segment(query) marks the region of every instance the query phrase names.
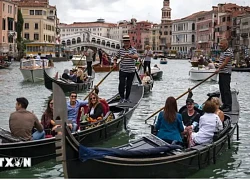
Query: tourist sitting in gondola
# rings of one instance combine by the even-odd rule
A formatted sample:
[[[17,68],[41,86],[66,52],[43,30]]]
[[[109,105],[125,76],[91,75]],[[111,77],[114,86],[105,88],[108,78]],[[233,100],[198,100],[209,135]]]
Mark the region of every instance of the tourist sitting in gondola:
[[[100,98],[99,96],[99,100],[102,105],[103,109],[103,115],[104,117],[107,113],[108,112],[110,111],[109,105],[105,99],[104,98]],[[99,88],[96,86],[94,86],[95,92],[98,96],[99,93]]]
[[[27,109],[29,103],[27,99],[23,97],[21,97],[16,99],[16,111],[12,113],[11,114],[9,120],[9,126],[11,133],[13,136],[21,138],[28,141],[29,140],[35,140],[44,139],[45,137],[45,133],[43,127],[36,116],[31,112],[26,110],[26,107]],[[35,127],[36,131],[34,133],[33,131]]]
[[[67,103],[68,115],[68,120],[72,121],[72,132],[75,132],[76,131],[78,126],[77,119],[78,114],[79,110],[79,108],[88,104],[88,101],[77,100],[76,97],[77,99],[77,93],[75,92],[71,92],[70,95],[70,99]]]
[[[145,86],[145,84],[149,84],[151,80],[151,79],[150,75],[148,71],[147,70],[145,74],[142,78],[142,82]]]
[[[200,117],[200,113],[194,109],[195,105],[194,104],[194,100],[190,98],[189,97],[186,101],[186,106],[187,110],[183,112],[182,113],[182,117],[183,123],[185,127],[185,131],[189,130],[187,129],[191,129],[195,132],[198,132],[199,122]]]
[[[76,82],[77,82],[77,70],[70,70],[70,72],[69,77],[71,81]]]
[[[210,70],[208,69],[215,69],[215,65],[211,59],[209,61],[208,59],[208,64],[206,68],[206,69]]]
[[[211,101],[216,105],[216,109],[215,113],[219,116],[220,120],[223,122],[225,118],[224,113],[224,112],[220,110],[220,106],[222,105],[221,100],[217,97],[212,97]]]
[[[41,124],[43,125],[45,131],[46,137],[48,137],[55,136],[57,133],[55,131],[56,128],[60,126],[59,125],[55,125],[55,121],[53,119],[53,99],[50,99],[48,102],[47,107],[45,111],[42,116],[41,120]]]
[[[69,74],[69,70],[67,69],[65,69],[63,75],[62,73],[62,78],[66,80],[69,80],[70,78]]]
[[[157,122],[155,128],[157,132],[157,136],[167,142],[171,144],[175,144],[174,143],[178,144],[182,144],[182,139],[181,134],[184,130],[183,124],[182,122],[182,118],[181,114],[177,113],[177,103],[175,98],[173,97],[168,97],[166,101],[165,106],[163,111],[159,113]]]
[[[99,121],[103,119],[103,115],[104,113],[102,104],[100,102],[98,95],[95,93],[91,93],[89,96],[88,103],[89,107],[88,118],[87,117],[88,122],[92,123],[95,122]]]
[[[107,55],[104,53],[103,52],[102,59],[102,65],[106,66],[104,65],[110,65]]]
[[[203,106],[204,115],[200,117],[199,126],[199,130],[200,131],[196,132],[189,131],[188,137],[189,147],[190,147],[194,146],[198,144],[211,143],[213,140],[214,133],[219,131],[220,130],[224,129],[223,128],[222,122],[217,114],[215,114],[216,110],[216,104],[211,101],[206,101],[204,107]]]
[[[44,136],[47,138],[55,136],[57,134],[63,134],[60,132],[56,132],[56,129],[61,126],[60,125],[56,125],[54,120],[53,119],[53,99],[50,99],[48,102],[47,107],[45,111],[42,116],[41,120],[41,124],[43,125],[45,132],[46,135]],[[68,124],[69,128],[72,129],[72,124]]]
[[[83,73],[84,72],[80,69],[78,69],[77,74],[77,79],[76,83],[84,83],[82,82],[87,81],[88,77],[87,74]]]

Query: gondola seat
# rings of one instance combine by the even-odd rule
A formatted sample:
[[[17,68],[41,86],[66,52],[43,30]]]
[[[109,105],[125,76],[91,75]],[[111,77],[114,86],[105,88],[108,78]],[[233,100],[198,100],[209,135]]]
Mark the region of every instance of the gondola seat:
[[[4,129],[0,128],[0,139],[2,139],[2,143],[11,143],[25,141],[24,139],[16,137],[11,134],[12,133]]]

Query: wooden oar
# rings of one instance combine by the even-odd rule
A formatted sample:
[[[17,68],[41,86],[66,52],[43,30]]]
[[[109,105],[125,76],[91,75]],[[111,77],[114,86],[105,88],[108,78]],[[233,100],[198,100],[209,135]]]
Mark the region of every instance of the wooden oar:
[[[107,74],[96,86],[97,87],[107,78],[116,67],[118,64],[119,66],[119,63],[123,60],[120,60],[117,64],[117,65],[112,68]],[[94,92],[95,88],[94,87],[91,91],[84,99],[85,101],[89,96],[90,94]]]
[[[176,98],[177,101],[179,99],[188,93],[190,91],[194,89],[209,79],[217,73],[214,73],[208,77],[193,87],[191,88],[187,91]],[[164,109],[164,107],[163,107],[157,111],[145,120],[145,124],[147,124],[147,121],[154,116]]]
[[[80,62],[81,62],[84,55],[85,54],[83,54],[77,64],[75,68],[76,69],[77,69]]]

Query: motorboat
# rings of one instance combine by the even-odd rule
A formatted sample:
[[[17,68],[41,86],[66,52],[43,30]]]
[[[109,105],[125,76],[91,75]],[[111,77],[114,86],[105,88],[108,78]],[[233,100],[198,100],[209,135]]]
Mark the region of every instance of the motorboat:
[[[82,55],[73,55],[71,60],[74,66],[86,66],[86,56]]]
[[[20,64],[20,70],[23,76],[24,80],[24,81],[35,82],[43,81],[44,79],[43,69],[45,69],[46,73],[51,76],[53,75],[53,71],[54,67],[53,68],[53,63],[49,63],[51,62],[47,59],[35,59],[31,58],[29,59],[21,59]]]
[[[201,81],[207,78],[213,74],[215,73],[216,69],[208,69],[204,68],[192,67],[190,71],[189,70],[190,79],[193,80],[197,81]],[[216,74],[210,78],[210,80],[217,81],[218,81],[218,74]]]

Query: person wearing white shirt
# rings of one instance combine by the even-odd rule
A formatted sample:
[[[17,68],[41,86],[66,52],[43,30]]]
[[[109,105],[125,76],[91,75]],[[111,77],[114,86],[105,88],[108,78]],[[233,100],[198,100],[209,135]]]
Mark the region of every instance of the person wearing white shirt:
[[[211,101],[206,101],[205,106],[204,104],[203,110],[205,113],[204,115],[200,117],[199,126],[199,130],[196,134],[196,132],[193,132],[190,134],[188,142],[189,142],[189,147],[195,146],[197,144],[211,143],[213,140],[214,133],[219,131],[220,130],[224,129],[223,128],[222,122],[217,114],[215,114],[216,108],[216,104]]]
[[[144,62],[144,73],[146,73],[148,67],[148,71],[151,76],[151,64],[150,66],[151,62],[151,58],[153,57],[153,51],[149,48],[152,48],[148,45],[146,45],[145,49],[146,49],[144,53],[145,57]]]

